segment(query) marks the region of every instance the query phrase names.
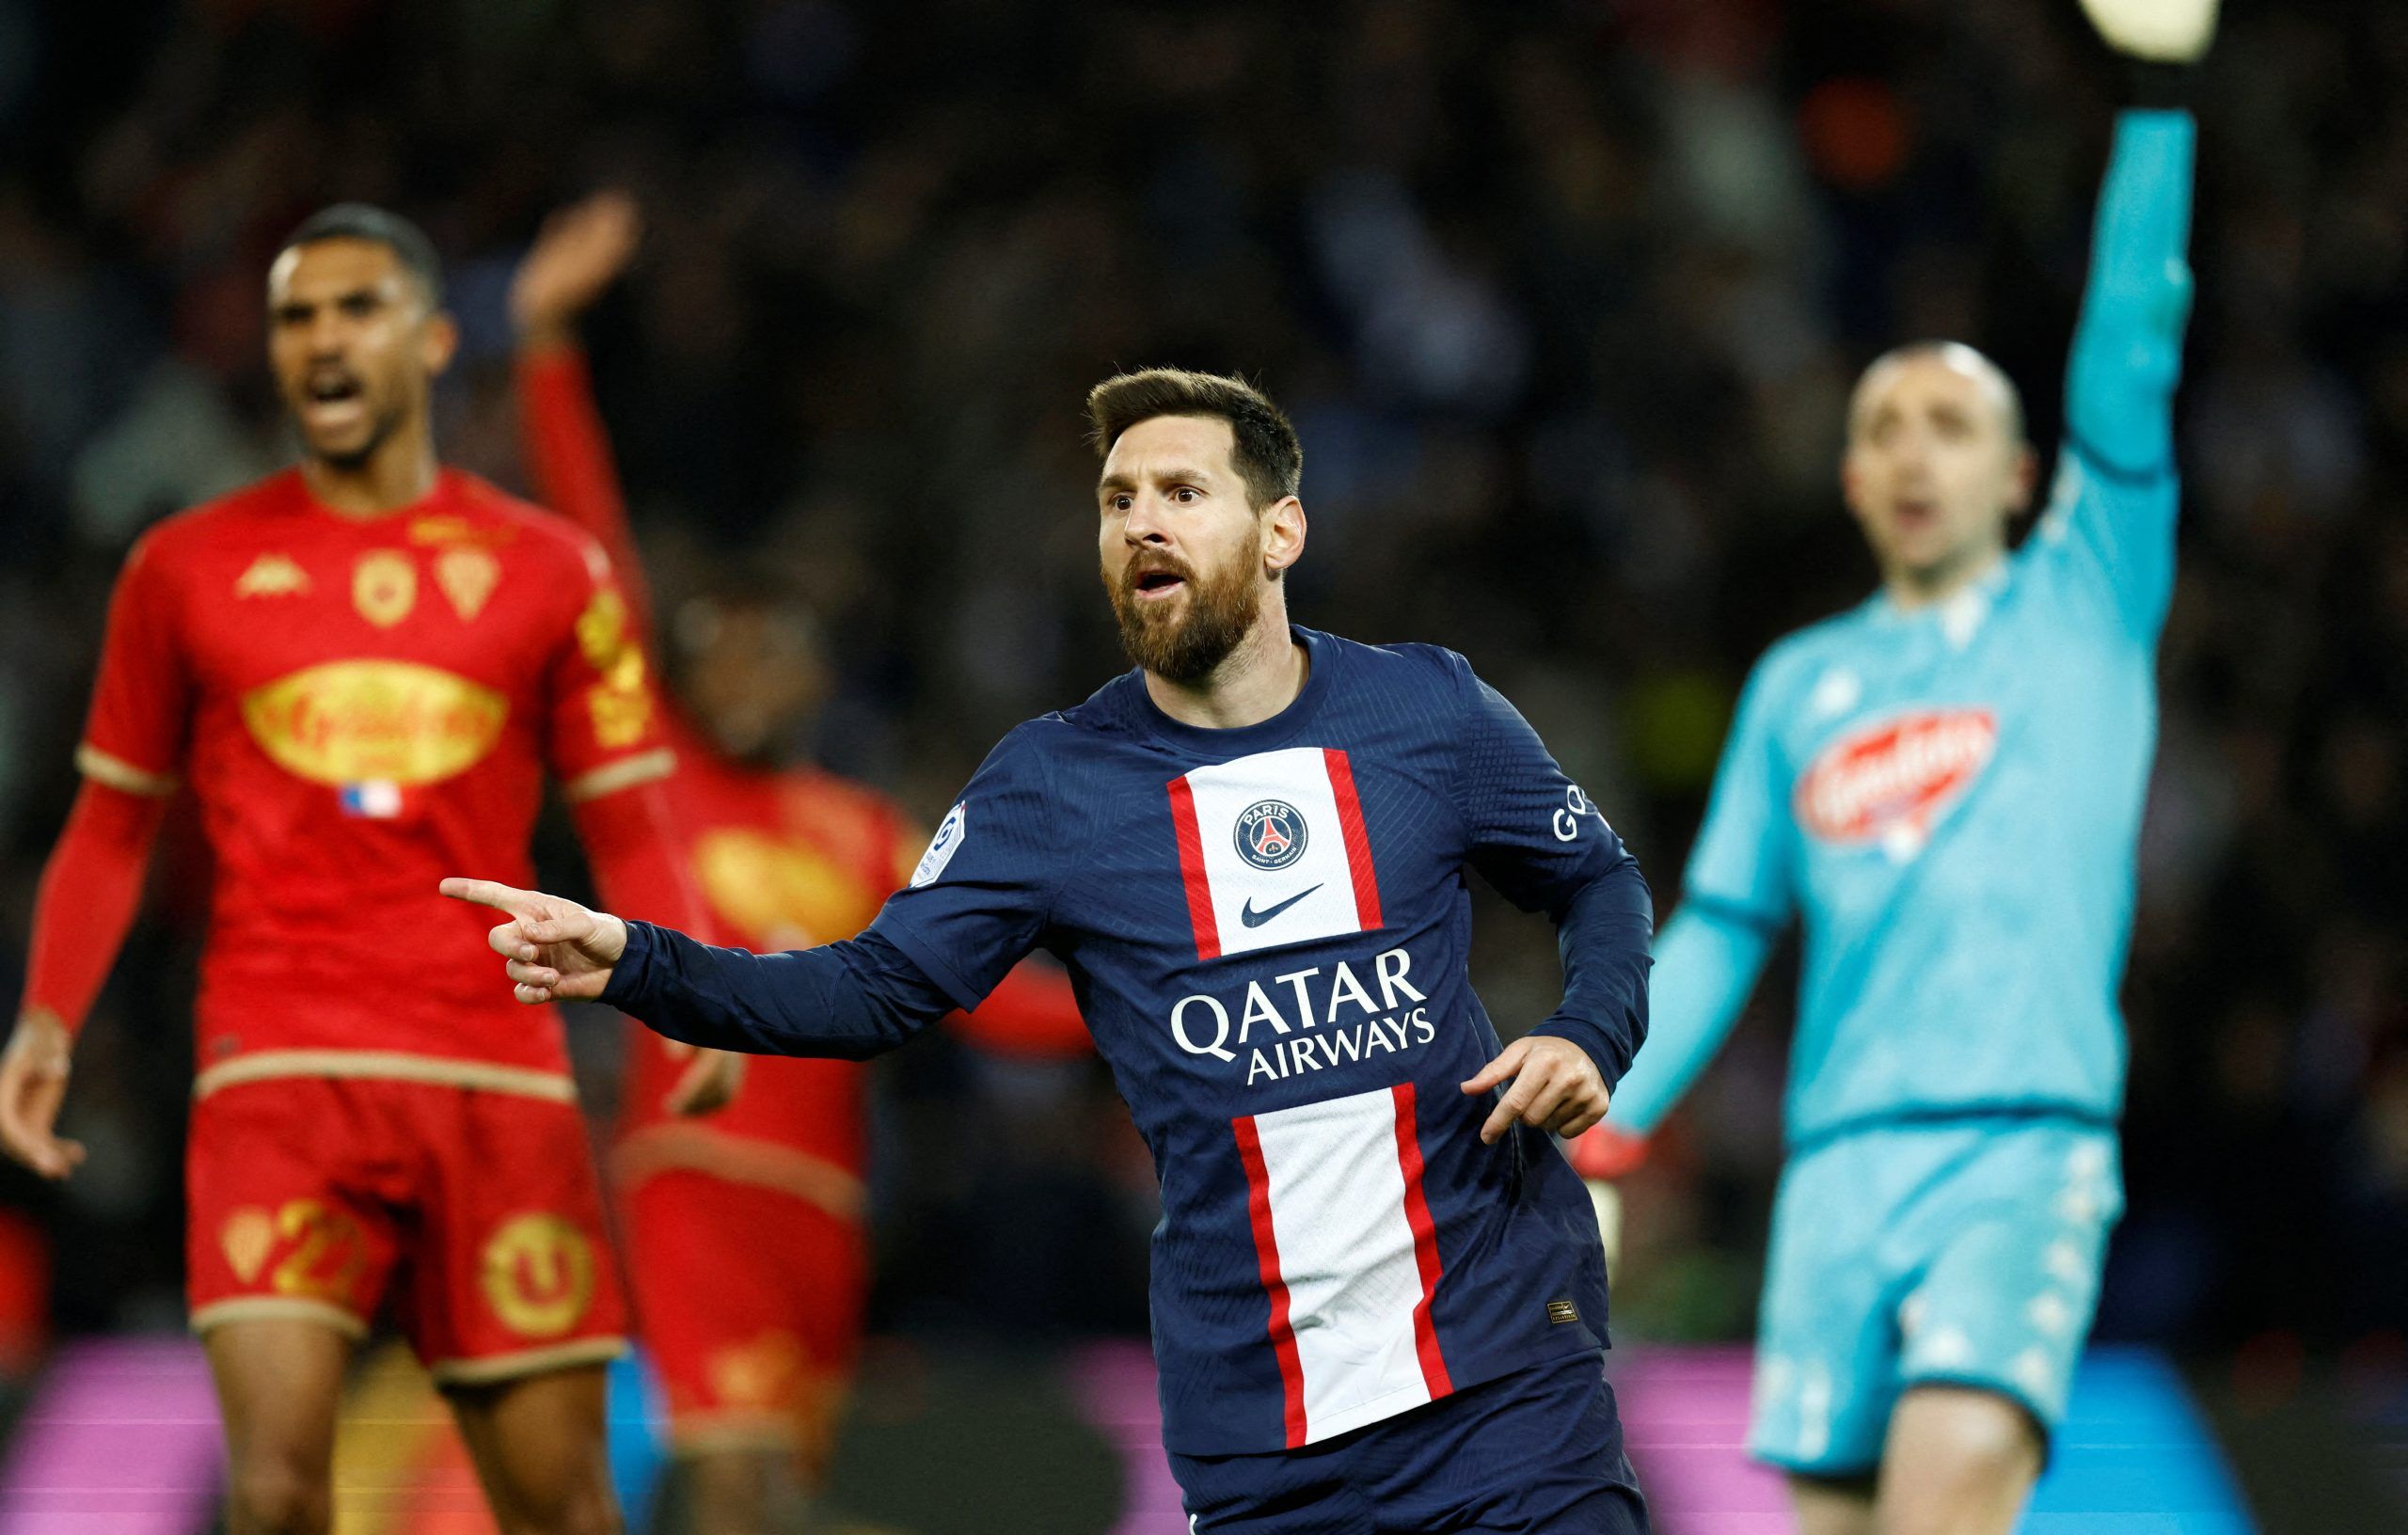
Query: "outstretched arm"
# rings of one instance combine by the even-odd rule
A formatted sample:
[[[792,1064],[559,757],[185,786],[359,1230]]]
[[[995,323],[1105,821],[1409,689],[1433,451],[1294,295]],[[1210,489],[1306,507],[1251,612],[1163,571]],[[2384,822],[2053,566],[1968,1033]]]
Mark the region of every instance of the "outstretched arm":
[[[519,1001],[532,1005],[558,999],[598,1001],[620,1009],[670,1038],[720,1051],[863,1059],[895,1048],[952,1009],[954,1003],[874,927],[858,939],[791,953],[764,955],[706,945],[674,930],[593,910],[571,900],[484,880],[454,878],[441,881],[443,894],[491,908],[508,917],[487,934]]]
[[[947,820],[953,836],[856,939],[794,953],[763,956],[705,945],[676,932],[595,911],[565,899],[476,879],[446,878],[443,894],[495,908],[510,918],[488,934],[520,1001],[603,1000],[673,1039],[741,1052],[862,1058],[896,1046],[953,1008],[975,1008],[1037,944],[1049,895],[1042,863],[1060,816],[1038,754],[1016,749],[1032,727],[1024,726],[991,753]]]

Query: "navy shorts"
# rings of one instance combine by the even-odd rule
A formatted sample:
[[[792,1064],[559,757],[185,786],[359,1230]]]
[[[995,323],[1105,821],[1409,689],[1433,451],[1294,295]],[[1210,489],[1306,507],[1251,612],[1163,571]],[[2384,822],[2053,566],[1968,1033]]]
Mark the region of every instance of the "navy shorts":
[[[1196,1535],[1646,1535],[1648,1522],[1600,1353],[1590,1351],[1477,1385],[1420,1407],[1302,1449],[1224,1456],[1168,1455]]]

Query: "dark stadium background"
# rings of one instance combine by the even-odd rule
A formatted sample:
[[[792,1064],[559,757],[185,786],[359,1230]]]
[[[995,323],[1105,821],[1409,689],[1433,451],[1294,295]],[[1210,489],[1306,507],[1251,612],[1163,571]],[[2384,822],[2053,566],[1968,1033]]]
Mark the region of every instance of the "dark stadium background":
[[[1889,341],[1941,334],[1988,348],[2023,386],[2046,451],[2117,77],[2068,0],[1682,0],[1106,5],[807,0],[0,1],[0,994],[15,995],[40,862],[61,824],[107,588],[129,540],[158,515],[263,471],[285,454],[261,356],[263,265],[293,223],[337,197],[383,201],[423,221],[443,252],[467,344],[441,399],[445,456],[517,484],[502,296],[511,265],[547,210],[601,184],[637,192],[651,229],[639,267],[587,327],[602,395],[657,582],[670,601],[742,562],[798,582],[831,621],[846,684],[816,750],[932,817],[1003,729],[1087,692],[1120,666],[1095,583],[1081,396],[1114,367],[1168,362],[1255,375],[1297,416],[1314,540],[1291,598],[1303,621],[1367,640],[1430,639],[1463,650],[1524,709],[1638,851],[1667,910],[1737,684],[1765,643],[1868,591],[1873,573],[1834,492],[1840,404],[1854,370]],[[2300,1484],[2366,1489],[2399,1452],[2351,1448],[2408,1395],[2408,6],[2233,1],[2202,84],[2196,303],[2179,423],[2188,498],[2131,981],[2130,1194],[2098,1328],[2183,1360],[2269,1523]],[[879,1327],[915,1349],[1010,1352],[1141,1331],[1151,1176],[1100,1069],[1001,1065],[934,1040],[890,1063],[881,1094]],[[180,1326],[180,1151],[200,858],[188,828],[164,848],[150,906],[83,1047],[69,1116],[95,1154],[63,1193],[0,1176],[3,1365],[23,1391],[48,1338]],[[1625,1341],[1738,1339],[1749,1333],[1771,1176],[1788,989],[1779,973],[1633,1191],[1616,1325]],[[1497,905],[1484,914],[1482,991],[1509,1029],[1552,1005],[1551,935]],[[587,1018],[578,1032],[604,1100],[615,1030]],[[577,881],[574,844],[555,830],[546,866]]]

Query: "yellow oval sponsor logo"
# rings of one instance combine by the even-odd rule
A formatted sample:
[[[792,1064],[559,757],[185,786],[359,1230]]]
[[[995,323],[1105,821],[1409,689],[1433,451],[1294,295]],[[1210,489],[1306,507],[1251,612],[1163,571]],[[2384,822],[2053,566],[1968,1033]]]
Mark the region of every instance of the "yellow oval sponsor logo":
[[[880,897],[832,862],[797,842],[737,827],[705,831],[693,843],[693,863],[697,883],[717,913],[753,943],[800,947],[852,937],[874,917]]]
[[[439,668],[395,660],[348,660],[312,666],[253,690],[242,702],[242,716],[254,739],[278,766],[308,781],[337,785],[372,779],[410,785],[436,783],[467,769],[487,755],[499,739],[510,708],[504,695]]]

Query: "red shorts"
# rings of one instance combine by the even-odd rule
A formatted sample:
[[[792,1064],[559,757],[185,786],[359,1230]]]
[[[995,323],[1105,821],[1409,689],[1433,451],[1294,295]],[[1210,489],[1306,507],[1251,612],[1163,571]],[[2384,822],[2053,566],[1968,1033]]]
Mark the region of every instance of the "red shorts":
[[[864,1227],[796,1195],[683,1168],[643,1176],[624,1195],[628,1262],[644,1337],[667,1392],[673,1447],[685,1454],[726,1448],[792,1449],[813,1465],[822,1464],[860,1352],[869,1265]]]
[[[362,1337],[388,1296],[396,1321],[438,1385],[477,1384],[609,1359],[625,1350],[626,1306],[607,1242],[598,1184],[577,1105],[504,1091],[389,1080],[289,1077],[235,1084],[207,1093],[193,1107],[187,1159],[189,1295],[195,1330],[251,1318],[305,1317]]]

